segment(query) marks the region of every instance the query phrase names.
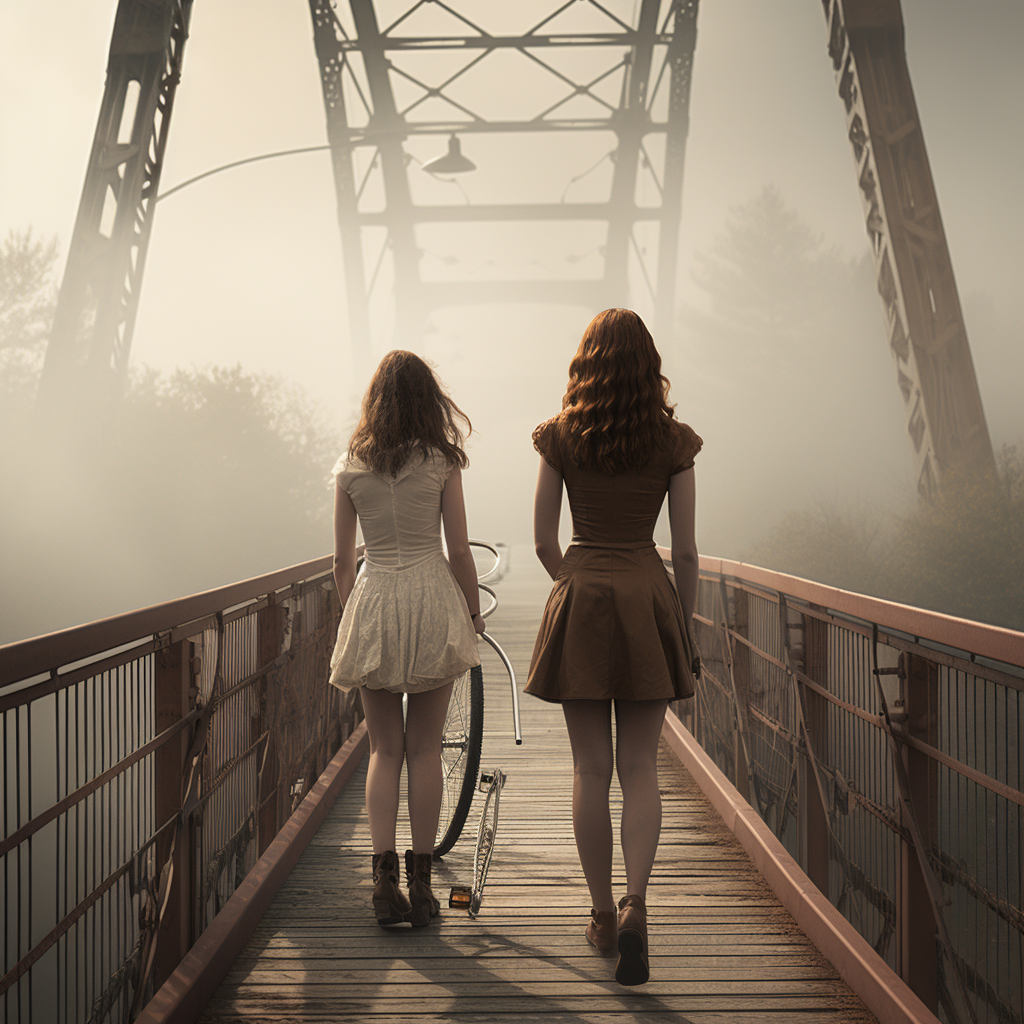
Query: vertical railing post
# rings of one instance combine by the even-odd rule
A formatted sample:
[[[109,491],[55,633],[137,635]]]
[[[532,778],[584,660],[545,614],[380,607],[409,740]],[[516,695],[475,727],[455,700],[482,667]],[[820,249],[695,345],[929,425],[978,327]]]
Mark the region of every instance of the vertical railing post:
[[[258,848],[261,857],[276,835],[282,822],[280,810],[281,801],[277,739],[271,727],[268,736],[262,770],[259,779]],[[286,609],[275,601],[275,594],[268,595],[268,606],[257,613],[257,635],[260,666],[264,668],[272,663],[281,652],[285,625]],[[272,685],[273,673],[267,672],[263,677],[261,688],[257,728],[261,734],[268,726],[267,707],[271,697],[267,689]]]
[[[901,845],[900,926],[901,956],[901,972],[904,979],[932,1011],[937,1013],[938,955],[935,919],[929,911],[930,903],[929,891],[916,854],[911,844],[905,840]],[[904,658],[904,714],[903,727],[907,734],[933,746],[938,746],[938,667],[919,655],[907,654]],[[905,745],[903,749],[909,785],[910,797],[921,838],[929,846],[936,845],[938,791],[938,764],[926,754]]]
[[[815,769],[807,756],[800,759],[799,781],[800,847],[805,870],[811,881],[827,898],[829,894],[829,826],[813,774]],[[824,688],[828,688],[828,623],[809,615],[803,615],[803,651],[804,671],[809,678]],[[817,756],[827,759],[829,746],[827,703],[826,699],[801,682],[799,687],[804,709],[805,722],[811,745]]]
[[[154,963],[154,981],[158,989],[179,964],[191,945],[192,861],[188,829],[179,828],[173,855],[173,873],[165,910],[158,934]],[[191,640],[184,639],[158,652],[156,656],[155,675],[154,727],[157,734],[175,725],[192,710],[196,695],[193,689],[195,646]],[[154,792],[155,818],[158,826],[181,813],[190,737],[188,729],[183,730],[154,753]],[[156,845],[157,871],[162,870],[170,855],[172,835],[170,831],[162,836]]]
[[[748,717],[750,665],[749,650],[745,644],[730,641],[729,646],[731,654],[733,678],[738,702],[737,713],[745,723]],[[737,586],[732,588],[731,601],[727,601],[726,614],[730,630],[745,638],[749,638],[749,612],[747,591]],[[749,770],[742,736],[738,727],[734,733],[734,754],[735,774],[734,783],[741,796],[749,803],[751,799],[749,780]]]

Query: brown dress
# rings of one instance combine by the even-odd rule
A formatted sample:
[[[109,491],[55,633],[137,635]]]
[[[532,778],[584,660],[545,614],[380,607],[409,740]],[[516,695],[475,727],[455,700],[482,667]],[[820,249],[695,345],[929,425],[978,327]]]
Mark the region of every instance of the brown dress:
[[[541,424],[533,433],[534,448],[563,476],[572,512],[573,540],[563,559],[545,607],[532,658],[526,692],[549,701],[580,699],[680,699],[692,695],[695,687],[691,668],[694,652],[676,591],[654,546],[653,531],[672,475],[691,467],[703,441],[689,426],[673,420],[671,435],[643,469],[613,475],[577,467],[568,457],[558,417]]]

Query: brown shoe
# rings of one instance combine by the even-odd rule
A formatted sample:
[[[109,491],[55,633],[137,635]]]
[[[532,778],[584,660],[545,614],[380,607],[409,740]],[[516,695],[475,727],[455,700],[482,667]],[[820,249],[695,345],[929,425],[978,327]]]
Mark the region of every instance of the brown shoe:
[[[602,956],[609,956],[616,951],[617,930],[616,911],[598,911],[592,908],[591,917],[585,932],[585,936],[589,944],[595,947]]]
[[[649,967],[646,905],[644,899],[637,895],[627,895],[618,903],[618,932],[617,947],[619,955],[615,972],[615,979],[620,985],[633,986],[645,983],[649,980]]]
[[[386,851],[372,856],[374,889],[372,898],[375,916],[378,924],[383,927],[394,925],[405,921],[411,909],[409,901],[399,887],[399,865],[396,851]]]
[[[440,905],[430,888],[432,859],[432,853],[417,854],[408,849],[405,853],[405,864],[411,910],[407,916],[413,927],[423,927],[429,924],[432,918],[439,914]]]

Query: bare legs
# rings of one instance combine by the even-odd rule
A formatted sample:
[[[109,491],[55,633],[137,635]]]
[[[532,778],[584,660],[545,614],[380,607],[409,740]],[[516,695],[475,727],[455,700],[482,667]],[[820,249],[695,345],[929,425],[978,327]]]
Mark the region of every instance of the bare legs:
[[[405,750],[405,739],[401,695],[362,687],[360,693],[368,731],[370,750],[366,782],[366,798],[373,852],[377,854],[396,850],[396,826],[400,778]]]
[[[609,791],[613,766],[611,726],[611,702],[599,700],[570,700],[562,703],[573,756],[573,828],[581,864],[590,891],[593,909],[600,911],[614,910],[616,905],[612,893],[611,879],[613,838],[609,806]]]
[[[644,700],[640,701],[616,701],[615,708],[617,744],[616,755],[616,768],[623,799],[620,832],[626,875],[626,892],[644,897],[651,872],[660,834],[662,808],[657,773],[657,757],[659,740],[667,706],[667,700]]]
[[[417,854],[432,853],[436,839],[442,794],[441,744],[446,714],[453,683],[430,691],[409,695],[406,731],[406,751],[408,775],[408,800],[413,851]]]
[[[408,761],[408,799],[413,849],[417,853],[432,852],[437,829],[442,789],[441,762],[441,739],[451,688],[450,684],[426,692],[409,695],[407,722],[402,723],[402,695],[363,687],[360,692],[368,730],[370,753],[366,784],[367,810],[374,854],[395,850],[401,769],[404,760]]]
[[[612,833],[608,799],[613,765],[610,701],[570,700],[562,703],[574,761],[573,800],[573,823],[577,847],[594,908],[604,912],[615,908],[611,885]],[[660,834],[661,803],[657,777],[657,751],[667,700],[616,701],[616,746],[615,763],[623,797],[620,837],[627,877],[627,893],[644,897]]]

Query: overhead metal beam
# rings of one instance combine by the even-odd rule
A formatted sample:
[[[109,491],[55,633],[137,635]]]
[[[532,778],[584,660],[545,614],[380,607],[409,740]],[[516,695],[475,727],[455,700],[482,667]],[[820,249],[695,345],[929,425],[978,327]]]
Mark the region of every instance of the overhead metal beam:
[[[945,474],[967,468],[995,473],[994,459],[905,54],[903,20],[899,0],[822,0],[829,28],[829,50],[846,114],[848,135],[853,148],[863,208],[874,255],[878,289],[884,305],[890,345],[915,458],[918,490],[926,497],[936,493]]]
[[[466,222],[473,221],[481,222],[514,220],[527,221],[576,221],[583,220],[606,221],[617,215],[627,222],[656,222],[665,220],[668,215],[663,207],[641,207],[628,200],[617,207],[610,203],[485,204],[459,205],[419,205],[415,207],[416,223]],[[392,214],[389,210],[360,211],[357,216],[361,224],[385,225],[392,222]]]

